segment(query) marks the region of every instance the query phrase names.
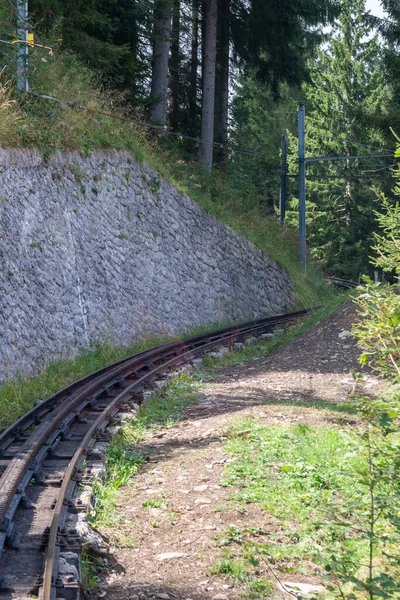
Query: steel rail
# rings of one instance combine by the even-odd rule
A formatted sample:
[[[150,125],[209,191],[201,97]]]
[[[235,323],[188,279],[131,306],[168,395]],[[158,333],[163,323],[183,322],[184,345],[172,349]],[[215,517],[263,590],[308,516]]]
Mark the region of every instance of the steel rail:
[[[113,368],[111,372],[107,372],[101,377],[95,380],[89,385],[84,387],[83,391],[75,396],[73,400],[62,402],[53,410],[51,424],[46,421],[38,425],[19,450],[18,456],[12,459],[0,478],[0,526],[4,519],[5,515],[20,484],[30,465],[49,436],[68,415],[106,383],[116,374]],[[266,327],[305,315],[307,311],[304,310],[246,323],[240,326],[233,326],[204,334],[155,348],[142,353],[139,357],[132,357],[129,368],[144,366],[143,361],[154,360],[165,354],[179,351],[178,358],[182,357],[187,347],[192,351],[197,349],[201,352],[207,345],[205,340],[216,338],[216,344],[226,341],[228,337],[237,336],[253,332],[261,328]],[[148,379],[152,376],[149,371],[144,379]],[[9,428],[3,435],[9,432],[13,428]],[[118,370],[119,375],[122,370]]]
[[[43,584],[40,595],[45,600],[54,600],[54,556],[63,504],[77,466],[93,440],[93,436],[117,409],[120,404],[132,397],[132,393],[143,387],[147,381],[194,356],[206,353],[212,348],[226,344],[268,331],[277,325],[292,321],[307,314],[310,310],[301,310],[295,312],[277,315],[219,329],[185,339],[159,346],[122,360],[85,377],[65,388],[30,411],[0,435],[0,447],[5,444],[15,442],[16,434],[38,420],[44,410],[48,412],[44,420],[36,426],[11,459],[0,478],[0,530],[7,514],[7,524],[10,519],[9,508],[13,518],[15,506],[10,509],[13,498],[19,493],[34,469],[31,465],[38,461],[39,452],[42,462],[46,455],[42,449],[59,435],[60,426],[65,420],[76,416],[97,400],[104,402],[104,397],[100,398],[102,392],[108,389],[104,387],[111,382],[117,389],[119,382],[116,378],[122,378],[126,387],[113,399],[89,428],[82,440],[77,442],[78,446],[64,473],[53,516],[47,548]],[[137,378],[131,383],[126,380],[133,377]]]
[[[339,288],[343,289],[347,289],[347,290],[356,288],[359,284],[353,281],[340,278],[336,277],[327,277],[326,280],[333,285]]]
[[[45,561],[45,567],[43,585],[43,590],[41,596],[41,600],[52,600],[52,582],[53,578],[55,550],[59,528],[61,513],[69,485],[84,454],[87,450],[97,430],[106,422],[108,418],[121,403],[126,400],[148,379],[149,375],[153,375],[163,372],[176,364],[183,357],[189,358],[196,350],[190,349],[182,356],[176,357],[154,368],[151,373],[143,376],[118,395],[93,423],[80,444],[66,471],[56,504],[54,515],[50,531],[48,548]],[[209,343],[202,347],[200,351],[211,349],[220,343],[220,339]],[[232,341],[238,334],[234,333],[223,341]]]
[[[199,334],[188,338],[167,343],[123,359],[88,375],[67,386],[34,407],[29,411],[23,415],[0,434],[0,453],[3,449],[7,441],[15,439],[19,432],[26,429],[36,422],[39,417],[45,412],[52,409],[66,397],[83,388],[84,385],[88,384],[103,375],[107,375],[108,379],[104,379],[99,383],[99,387],[110,380],[114,377],[120,376],[124,369],[128,369],[133,367],[135,362],[144,357],[153,358],[153,354],[160,354],[169,349],[173,351],[176,349],[180,349],[187,344],[194,344],[209,339],[210,336],[216,336],[235,330],[238,334],[257,324],[274,324],[275,319],[279,319],[283,315],[277,315],[272,317],[267,317],[234,325],[224,328],[220,328],[203,334]],[[293,319],[306,313],[303,310],[287,314],[293,315]]]

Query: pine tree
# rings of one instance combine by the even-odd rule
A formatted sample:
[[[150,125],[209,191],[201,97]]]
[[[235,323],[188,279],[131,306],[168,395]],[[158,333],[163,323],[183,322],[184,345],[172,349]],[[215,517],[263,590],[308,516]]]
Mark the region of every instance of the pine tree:
[[[280,82],[287,82],[293,85],[299,85],[307,76],[307,66],[306,62],[311,50],[321,39],[320,25],[327,25],[338,12],[339,0],[274,0],[232,0],[232,31],[235,50],[240,58],[247,66],[251,66],[259,78],[271,84],[276,91]]]
[[[383,19],[377,19],[377,25],[386,42],[385,47],[385,70],[392,92],[392,108],[388,120],[383,122],[383,128],[388,138],[392,141],[391,133],[389,130],[389,126],[394,129],[397,133],[400,133],[400,2],[397,0],[382,0],[381,4],[387,13],[387,16]]]
[[[204,67],[203,84],[202,107],[201,137],[198,155],[200,159],[208,170],[211,171],[213,162],[214,121],[215,107],[216,46],[217,36],[217,19],[218,15],[217,6],[217,0],[207,0],[206,11],[206,19],[204,47]]]
[[[156,0],[154,11],[153,59],[151,91],[152,106],[150,112],[152,122],[161,125],[165,124],[167,111],[168,89],[168,66],[171,41],[172,13],[172,4],[171,0]]]
[[[365,0],[341,0],[342,11],[327,48],[320,52],[317,60],[310,64],[311,84],[305,84],[307,156],[353,156],[359,154],[375,154],[383,146],[377,116],[387,109],[388,94],[383,75],[382,57],[376,36],[371,38],[371,26],[365,18]],[[391,161],[374,159],[354,161],[350,160],[314,163],[307,167],[309,179],[307,183],[308,217],[309,238],[317,256],[325,262],[328,271],[347,278],[358,277],[359,273],[368,271],[371,239],[375,226],[374,213],[376,195],[370,185],[380,181],[374,178],[375,171],[389,166]],[[324,178],[314,180],[311,176]]]

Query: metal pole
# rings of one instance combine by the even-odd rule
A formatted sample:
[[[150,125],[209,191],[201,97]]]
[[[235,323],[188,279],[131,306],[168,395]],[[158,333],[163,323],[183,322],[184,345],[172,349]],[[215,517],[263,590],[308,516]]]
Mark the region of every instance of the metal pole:
[[[21,42],[17,44],[17,84],[18,90],[23,90],[28,91],[28,0],[17,0],[18,27],[17,30],[17,39]]]
[[[280,216],[281,224],[283,225],[285,221],[286,208],[287,194],[287,137],[284,133],[281,138],[281,179],[280,202]]]
[[[306,190],[305,167],[305,110],[304,105],[301,101],[298,108],[298,151],[299,173],[299,231],[300,253],[300,257],[302,266],[306,271]]]

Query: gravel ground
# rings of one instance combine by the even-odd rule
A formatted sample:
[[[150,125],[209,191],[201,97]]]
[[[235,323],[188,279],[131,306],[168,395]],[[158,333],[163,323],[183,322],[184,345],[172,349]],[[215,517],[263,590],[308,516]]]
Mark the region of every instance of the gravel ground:
[[[146,467],[138,474],[132,486],[121,490],[118,497],[118,509],[123,521],[124,534],[131,540],[131,547],[116,548],[95,595],[117,600],[146,600],[150,598],[188,600],[236,600],[242,596],[244,590],[210,574],[210,568],[222,555],[215,538],[229,526],[273,528],[279,527],[267,513],[252,505],[246,505],[246,510],[231,505],[227,510],[226,496],[233,490],[221,487],[224,465],[232,459],[224,451],[225,436],[231,422],[249,415],[261,422],[288,425],[301,421],[310,424],[326,424],[334,427],[343,424],[343,415],[335,410],[338,403],[346,402],[354,389],[351,370],[359,370],[358,351],[349,333],[354,316],[354,307],[348,303],[333,315],[309,332],[266,358],[252,360],[245,364],[220,370],[212,383],[202,389],[199,403],[187,409],[183,419],[174,426],[162,428],[147,436],[140,447],[151,455]],[[365,373],[365,391],[372,394],[380,384],[371,374]],[[296,578],[296,582],[315,585],[319,583],[318,572],[315,568],[312,575]],[[286,594],[277,590],[277,597],[285,598]]]

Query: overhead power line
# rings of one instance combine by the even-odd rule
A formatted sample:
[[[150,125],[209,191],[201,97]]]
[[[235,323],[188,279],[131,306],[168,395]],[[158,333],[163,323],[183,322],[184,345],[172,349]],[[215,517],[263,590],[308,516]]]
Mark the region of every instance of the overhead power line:
[[[175,137],[179,140],[183,140],[192,141],[198,144],[200,143],[200,138],[197,138],[180,133],[171,131],[165,126],[161,126],[138,120],[132,118],[114,114],[109,112],[85,106],[71,100],[70,101],[62,100],[46,94],[42,94],[31,90],[27,93],[51,101],[53,101],[73,109],[84,110],[96,114],[142,126],[149,129],[153,129]],[[265,154],[251,151],[245,149],[228,146],[215,142],[211,142],[207,144],[216,148],[223,149],[236,153],[251,155],[276,160],[278,166],[278,158],[275,156],[269,156]]]

